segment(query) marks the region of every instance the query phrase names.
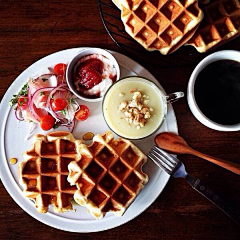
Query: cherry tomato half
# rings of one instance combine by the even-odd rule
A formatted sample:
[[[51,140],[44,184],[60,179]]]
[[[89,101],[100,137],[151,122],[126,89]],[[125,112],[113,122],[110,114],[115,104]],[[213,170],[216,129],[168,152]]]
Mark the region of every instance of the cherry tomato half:
[[[54,73],[57,75],[65,75],[65,70],[66,72],[67,65],[63,63],[60,63],[54,66]]]
[[[51,129],[53,126],[55,122],[55,120],[51,115],[47,115],[43,117],[42,116],[40,123],[41,128],[46,131]]]
[[[60,111],[64,109],[67,105],[68,104],[66,100],[62,98],[58,98],[56,99],[52,99],[51,102],[51,106],[54,111]]]
[[[80,110],[78,110],[75,114],[75,118],[80,121],[83,121],[87,119],[89,115],[90,112],[88,107],[84,105],[80,105]]]
[[[25,106],[27,106],[28,102],[28,101],[27,97],[19,97],[18,100],[18,107]]]

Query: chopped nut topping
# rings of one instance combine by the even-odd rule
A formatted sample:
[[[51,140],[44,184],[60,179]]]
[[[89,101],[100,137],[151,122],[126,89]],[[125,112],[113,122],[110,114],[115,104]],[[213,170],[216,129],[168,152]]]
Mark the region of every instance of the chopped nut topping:
[[[149,98],[148,100],[144,100],[144,104],[146,105],[150,102]]]
[[[127,118],[131,118],[132,116],[132,114],[130,112],[126,111],[124,112],[126,113],[124,113]]]
[[[141,113],[146,114],[150,109],[146,107],[145,107],[141,109]]]
[[[119,106],[119,111],[123,112],[125,117],[124,118],[128,123],[129,127],[132,124],[136,126],[136,129],[139,129],[145,126],[148,119],[152,118],[151,117],[150,111],[153,111],[153,108],[149,108],[146,104],[150,102],[150,100],[145,100],[145,98],[149,98],[148,96],[140,94],[142,93],[136,90],[137,89],[133,89],[129,92],[134,94],[133,95],[132,100],[128,101],[122,101]],[[122,116],[121,119],[123,118]]]
[[[146,114],[144,116],[145,119],[149,119],[151,116],[149,112],[146,112]]]
[[[123,97],[125,94],[122,92],[120,92],[119,95],[119,97]]]
[[[121,111],[125,110],[125,109],[127,106],[127,102],[124,101],[120,103],[119,110]]]
[[[136,92],[137,89],[135,88],[130,91],[131,94],[135,92]]]

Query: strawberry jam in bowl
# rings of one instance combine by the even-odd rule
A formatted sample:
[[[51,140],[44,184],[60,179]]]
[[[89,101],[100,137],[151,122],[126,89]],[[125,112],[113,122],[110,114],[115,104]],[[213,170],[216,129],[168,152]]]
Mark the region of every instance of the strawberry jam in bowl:
[[[105,93],[110,86],[116,81],[120,78],[120,71],[119,66],[115,58],[107,51],[102,49],[96,48],[90,48],[82,51],[72,59],[68,65],[66,72],[66,77],[68,85],[72,92],[79,98],[85,101],[93,102],[97,102],[102,100]]]

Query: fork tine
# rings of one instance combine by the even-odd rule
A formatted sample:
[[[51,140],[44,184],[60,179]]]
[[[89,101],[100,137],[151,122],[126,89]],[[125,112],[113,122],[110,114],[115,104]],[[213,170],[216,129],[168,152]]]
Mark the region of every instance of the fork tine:
[[[152,157],[148,155],[148,156],[157,166],[170,175],[171,175],[171,171],[168,169],[163,165],[159,162],[157,161]]]
[[[162,168],[162,167],[161,163],[157,160],[155,160],[155,159],[151,154],[150,152],[148,155],[148,156],[158,167]]]
[[[155,156],[155,158],[156,158],[160,161],[162,165],[163,165],[167,168],[172,172],[174,169],[174,165],[173,167],[170,163],[169,165],[169,162],[165,159],[166,158],[161,155],[157,153],[152,149],[151,153],[153,153],[151,154]]]
[[[148,154],[148,156],[157,166],[161,168],[169,174],[171,175],[172,171],[172,170],[168,165],[164,164],[164,162],[155,155],[153,154],[155,153],[151,152]]]
[[[170,167],[171,169],[175,167],[175,165],[170,161],[162,154],[160,153],[162,152],[159,152],[154,149],[152,149],[152,153],[153,151],[157,157],[161,159],[164,163]]]
[[[174,164],[175,167],[179,161],[178,159],[174,157],[170,154],[169,154],[163,150],[156,146],[153,147],[155,151],[162,155],[169,161]]]

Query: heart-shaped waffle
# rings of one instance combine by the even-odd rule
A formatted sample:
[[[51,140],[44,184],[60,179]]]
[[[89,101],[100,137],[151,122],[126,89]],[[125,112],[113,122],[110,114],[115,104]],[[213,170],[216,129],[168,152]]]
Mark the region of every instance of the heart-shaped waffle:
[[[37,211],[41,213],[47,212],[49,205],[53,204],[53,209],[57,212],[65,212],[72,209],[72,205],[70,201],[73,197],[76,190],[76,186],[71,186],[67,180],[68,173],[68,169],[67,167],[70,162],[75,161],[79,159],[78,148],[81,142],[80,140],[76,140],[71,133],[62,131],[48,133],[46,136],[38,134],[35,136],[35,140],[32,149],[31,149],[23,154],[24,161],[19,164],[20,183],[23,185],[23,194],[30,199],[34,200]]]
[[[126,211],[127,207],[131,204],[148,180],[148,176],[142,172],[142,166],[147,162],[147,157],[133,144],[130,141],[120,138],[116,140],[111,132],[107,132],[103,135],[94,135],[93,142],[89,147],[85,144],[80,144],[78,149],[81,156],[77,161],[73,161],[68,165],[69,173],[68,180],[71,185],[77,185],[77,190],[74,195],[74,200],[79,204],[86,207],[93,216],[98,219],[103,218],[106,212],[112,211],[115,215],[120,216]]]

